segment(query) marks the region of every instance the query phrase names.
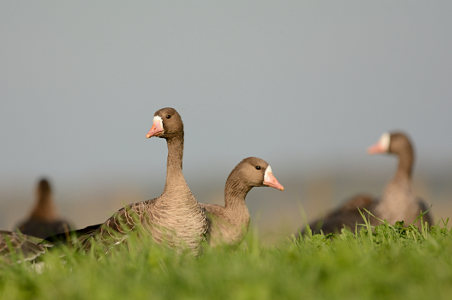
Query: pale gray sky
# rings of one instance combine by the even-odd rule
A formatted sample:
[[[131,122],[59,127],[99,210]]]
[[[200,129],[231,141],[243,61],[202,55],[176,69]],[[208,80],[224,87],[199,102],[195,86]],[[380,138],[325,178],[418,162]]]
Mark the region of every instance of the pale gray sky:
[[[72,180],[81,179],[88,181],[110,176],[123,180],[139,175],[162,183],[165,170],[166,148],[162,140],[145,140],[145,134],[151,125],[154,111],[164,106],[173,106],[181,113],[186,127],[185,175],[203,179],[209,172],[227,174],[242,157],[253,155],[269,160],[275,170],[281,169],[349,162],[369,162],[368,166],[393,163],[367,157],[364,149],[388,129],[404,129],[410,133],[424,162],[452,165],[451,109],[452,103],[452,1],[381,1],[22,1],[0,1],[0,8],[0,177],[3,187],[13,183],[32,184],[40,174],[46,174],[69,186]]]

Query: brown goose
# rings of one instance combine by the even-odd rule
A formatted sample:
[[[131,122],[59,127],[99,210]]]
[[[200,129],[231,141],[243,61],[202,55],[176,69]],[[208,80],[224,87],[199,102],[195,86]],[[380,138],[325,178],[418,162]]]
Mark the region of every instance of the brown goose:
[[[42,238],[59,233],[68,232],[71,227],[67,221],[58,218],[52,196],[52,191],[51,186],[48,180],[44,178],[41,178],[38,183],[36,193],[36,203],[34,209],[33,209],[29,218],[18,225],[18,229],[24,234]]]
[[[369,154],[385,153],[397,155],[399,162],[395,177],[388,183],[380,200],[367,195],[358,195],[349,200],[343,205],[330,213],[325,217],[311,223],[310,227],[315,234],[321,231],[325,233],[338,232],[343,227],[354,228],[356,224],[362,224],[363,220],[358,208],[362,211],[365,209],[369,211],[379,219],[371,218],[371,222],[374,226],[379,223],[378,219],[386,220],[391,224],[402,220],[407,224],[412,224],[420,214],[421,212],[425,213],[428,209],[427,205],[413,194],[412,187],[412,172],[414,160],[414,150],[412,144],[406,134],[400,132],[384,133],[378,143],[372,146],[368,150]],[[431,225],[433,221],[430,213],[426,213],[423,217],[424,221]],[[418,221],[417,226],[421,226]]]
[[[166,139],[168,148],[167,169],[166,181],[163,193],[158,197],[150,200],[132,204],[121,209],[100,226],[91,226],[85,229],[85,233],[80,236],[83,246],[89,247],[93,238],[102,242],[108,246],[119,243],[126,239],[127,233],[137,229],[137,225],[141,225],[152,237],[158,243],[162,242],[176,248],[187,248],[197,253],[207,230],[207,221],[204,211],[191,192],[182,173],[182,166],[184,137],[183,122],[177,111],[172,108],[163,108],[155,112],[152,127],[146,136],[147,138],[158,137]]]
[[[270,165],[265,161],[259,158],[254,157],[250,157],[242,160],[231,172],[226,181],[224,195],[225,203],[225,207],[214,204],[201,204],[206,211],[207,216],[209,223],[208,238],[210,246],[215,246],[221,244],[237,244],[243,239],[248,229],[250,218],[249,212],[245,202],[246,195],[253,187],[268,186],[275,188],[279,190],[284,190],[284,188],[273,175]]]

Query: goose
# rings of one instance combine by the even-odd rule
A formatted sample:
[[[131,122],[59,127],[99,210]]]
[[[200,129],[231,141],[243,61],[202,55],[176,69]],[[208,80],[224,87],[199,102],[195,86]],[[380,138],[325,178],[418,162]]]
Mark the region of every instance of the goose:
[[[394,177],[387,185],[384,190],[383,195],[380,199],[365,194],[356,196],[348,200],[343,205],[329,213],[325,217],[310,223],[310,227],[314,234],[322,231],[326,234],[340,231],[342,227],[354,228],[356,224],[363,223],[363,219],[358,208],[364,213],[366,209],[373,214],[376,218],[370,218],[371,224],[378,225],[381,220],[386,220],[389,224],[393,224],[399,221],[404,221],[405,224],[413,224],[422,212],[424,221],[429,225],[433,225],[433,219],[426,203],[421,199],[414,195],[412,184],[412,178],[414,159],[414,147],[407,134],[400,132],[388,132],[383,134],[376,144],[368,148],[368,153],[372,155],[377,154],[391,154],[398,157],[398,166]],[[417,221],[415,225],[421,227],[420,221]]]
[[[393,178],[387,185],[380,200],[375,207],[375,213],[379,218],[387,221],[388,223],[393,224],[398,221],[403,221],[407,224],[413,224],[422,212],[423,220],[432,226],[433,222],[432,214],[428,211],[428,205],[414,194],[412,183],[413,166],[415,157],[414,152],[414,147],[407,134],[400,132],[394,132],[390,133],[384,133],[376,144],[367,149],[369,154],[392,154],[398,156],[398,166],[395,174]],[[416,224],[419,228],[422,225],[417,220]]]
[[[41,238],[44,238],[50,235],[61,233],[69,231],[71,227],[69,223],[57,216],[55,206],[53,201],[51,184],[47,178],[41,178],[38,182],[36,192],[36,203],[28,219],[20,223],[17,227],[23,234],[29,235]]]
[[[167,107],[155,111],[152,126],[145,138],[158,137],[166,140],[168,149],[166,181],[163,192],[159,197],[145,201],[131,204],[119,210],[102,224],[90,226],[76,233],[83,249],[90,248],[94,239],[109,247],[125,241],[129,232],[138,230],[138,224],[148,233],[156,243],[164,243],[169,246],[178,249],[190,249],[194,254],[198,254],[208,226],[204,211],[193,195],[185,180],[182,169],[184,138],[184,130],[181,115],[173,108]],[[53,242],[60,237],[50,237],[46,239]]]
[[[242,160],[231,172],[226,181],[224,192],[224,196],[225,206],[213,204],[201,204],[206,213],[209,223],[209,228],[207,234],[207,238],[210,246],[217,246],[221,244],[232,245],[240,243],[247,232],[250,220],[250,215],[246,204],[245,199],[249,191],[254,187],[268,186],[282,191],[284,188],[278,181],[273,174],[271,166],[264,160],[256,157],[249,157]]]

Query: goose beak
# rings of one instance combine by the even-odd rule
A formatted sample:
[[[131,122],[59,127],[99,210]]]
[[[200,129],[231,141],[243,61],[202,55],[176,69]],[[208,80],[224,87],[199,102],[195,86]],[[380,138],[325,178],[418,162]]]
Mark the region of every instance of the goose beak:
[[[151,128],[147,134],[146,133],[146,138],[150,138],[154,136],[159,136],[164,133],[163,124],[161,117],[157,116],[155,116],[153,120],[153,124]]]
[[[283,192],[284,188],[278,181],[274,175],[273,176],[272,170],[270,166],[268,166],[265,172],[263,185],[264,184],[265,185],[279,190]]]
[[[367,151],[369,155],[370,153],[371,155],[375,154],[379,154],[387,152],[386,151],[379,142],[369,147]]]
[[[381,137],[379,141],[374,145],[368,148],[368,153],[371,154],[376,154],[385,153],[389,151],[390,144],[391,140],[391,137],[389,133],[384,133]]]

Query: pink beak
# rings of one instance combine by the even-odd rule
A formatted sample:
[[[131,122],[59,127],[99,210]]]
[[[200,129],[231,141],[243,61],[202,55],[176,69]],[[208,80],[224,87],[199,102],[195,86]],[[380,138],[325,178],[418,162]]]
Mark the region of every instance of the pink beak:
[[[385,153],[385,150],[380,143],[376,143],[378,144],[373,145],[367,149],[368,153],[372,155],[375,154]]]
[[[268,172],[265,180],[264,180],[263,184],[276,189],[283,191],[284,189],[284,188],[278,181],[274,175],[270,172],[269,173]]]
[[[154,136],[158,136],[160,134],[164,131],[161,124],[161,121],[157,120],[159,119],[154,119],[153,125],[152,126],[148,133],[146,134],[146,138],[150,138]]]

